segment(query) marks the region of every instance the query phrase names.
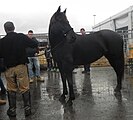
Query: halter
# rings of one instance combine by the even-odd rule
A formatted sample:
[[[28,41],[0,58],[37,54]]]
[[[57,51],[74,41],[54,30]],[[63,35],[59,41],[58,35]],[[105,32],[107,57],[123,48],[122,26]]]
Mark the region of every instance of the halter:
[[[69,29],[69,30],[64,33],[65,38],[66,37],[68,33],[72,30],[74,29],[72,28]]]
[[[60,45],[60,44],[64,42],[64,40],[62,40],[62,41],[58,43],[55,47],[50,50],[53,51]],[[73,28],[70,28],[69,30],[64,33],[64,37],[66,37],[71,30],[73,30]]]

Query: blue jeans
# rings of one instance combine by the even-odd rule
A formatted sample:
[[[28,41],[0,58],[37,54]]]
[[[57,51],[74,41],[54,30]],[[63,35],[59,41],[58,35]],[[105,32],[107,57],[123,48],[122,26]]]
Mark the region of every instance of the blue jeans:
[[[6,91],[5,87],[1,78],[1,72],[0,74],[0,84],[1,92],[5,92]]]
[[[28,67],[29,77],[31,78],[37,76],[35,77],[40,76],[40,65],[38,57],[28,57],[29,61]],[[33,64],[35,68],[35,71],[33,71]]]

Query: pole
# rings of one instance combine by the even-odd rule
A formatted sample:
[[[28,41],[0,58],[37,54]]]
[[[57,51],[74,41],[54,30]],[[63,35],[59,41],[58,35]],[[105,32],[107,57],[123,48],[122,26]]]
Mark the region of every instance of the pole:
[[[95,19],[96,15],[93,15],[94,19],[94,26],[95,24]]]

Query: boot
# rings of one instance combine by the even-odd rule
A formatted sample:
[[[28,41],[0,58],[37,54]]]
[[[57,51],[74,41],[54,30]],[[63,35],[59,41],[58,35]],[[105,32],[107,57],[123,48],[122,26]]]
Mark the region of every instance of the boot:
[[[30,91],[29,90],[27,91],[26,92],[22,94],[24,103],[24,106],[25,116],[29,116],[31,113],[31,104],[30,95]]]
[[[7,111],[7,115],[11,117],[16,117],[16,92],[10,91],[7,92],[8,96],[9,108]]]

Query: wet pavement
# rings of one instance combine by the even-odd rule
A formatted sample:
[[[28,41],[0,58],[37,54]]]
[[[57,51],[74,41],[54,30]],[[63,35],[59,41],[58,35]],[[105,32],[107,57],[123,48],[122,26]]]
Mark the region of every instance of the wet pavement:
[[[28,117],[25,117],[24,114],[22,97],[21,95],[17,95],[17,114],[16,118],[10,118],[6,115],[6,111],[8,108],[8,103],[5,105],[0,106],[0,120],[55,120],[133,120],[133,72],[128,70],[125,70],[125,76],[123,82],[122,94],[118,96],[114,94],[114,89],[116,85],[116,77],[115,73],[111,67],[93,67],[92,66],[90,75],[84,74],[82,74],[82,68],[79,68],[75,70],[78,73],[74,74],[73,73],[74,83],[74,90],[76,95],[76,99],[74,100],[73,105],[72,107],[67,107],[63,105],[59,102],[59,98],[63,90],[60,75],[58,72],[52,72],[42,71],[41,74],[43,78],[44,76],[45,82],[35,82],[31,84],[30,83],[31,93],[32,111],[32,115]]]

